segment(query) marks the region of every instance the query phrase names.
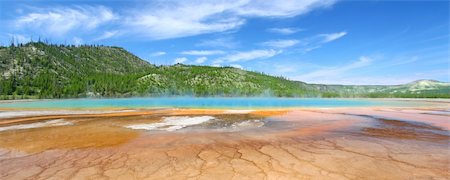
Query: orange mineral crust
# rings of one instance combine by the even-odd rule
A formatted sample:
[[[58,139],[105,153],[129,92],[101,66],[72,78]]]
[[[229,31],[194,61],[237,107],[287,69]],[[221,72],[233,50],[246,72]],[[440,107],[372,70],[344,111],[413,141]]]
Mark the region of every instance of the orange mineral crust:
[[[408,179],[447,179],[450,175],[449,125],[448,114],[444,113],[445,109],[433,108],[426,109],[377,107],[373,108],[291,109],[222,110],[180,109],[138,110],[131,112],[111,112],[103,114],[71,114],[25,117],[18,117],[0,120],[0,179],[205,179]]]

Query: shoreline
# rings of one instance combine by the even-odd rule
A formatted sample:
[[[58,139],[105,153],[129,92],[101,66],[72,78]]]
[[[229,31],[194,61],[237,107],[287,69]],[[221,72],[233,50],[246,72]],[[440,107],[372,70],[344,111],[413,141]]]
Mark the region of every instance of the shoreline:
[[[450,99],[429,99],[389,98],[376,99],[364,98],[248,98],[251,102],[250,104],[242,103],[247,99],[246,97],[234,98],[222,97],[216,102],[212,101],[216,98],[198,98],[199,101],[208,100],[205,104],[201,102],[189,104],[185,101],[195,101],[196,98],[177,97],[169,98],[163,98],[140,98],[94,99],[55,99],[33,100],[8,100],[4,101],[0,100],[0,111],[12,111],[16,110],[35,111],[52,111],[63,110],[84,111],[88,110],[99,111],[111,110],[148,109],[146,110],[157,109],[174,109],[178,108],[183,109],[215,109],[219,110],[234,109],[238,110],[249,109],[259,110],[272,109],[289,109],[312,108],[355,108],[360,107],[383,108],[409,108],[407,107],[418,108],[435,107],[439,106],[450,110]],[[93,106],[89,107],[89,104],[84,105],[79,103],[95,103],[96,100],[103,101],[97,106]],[[274,100],[273,105],[267,104],[258,105],[259,101],[265,100],[269,101]],[[70,101],[68,106],[62,104],[56,108],[52,101],[59,103],[66,101]],[[230,105],[233,100],[237,100],[236,105]],[[146,102],[150,102],[154,99],[156,104],[150,103],[146,104]],[[140,100],[133,106],[134,100]],[[229,105],[216,105],[219,103],[227,104]],[[342,105],[338,103],[351,103],[348,105],[344,104]],[[317,100],[317,102],[310,103],[309,101]],[[33,103],[32,105],[22,104],[24,103]],[[45,103],[40,107],[39,102]],[[220,99],[226,99],[223,103]],[[72,106],[70,103],[77,103]],[[179,98],[180,102],[175,101]],[[157,105],[159,104],[168,104],[166,105]],[[291,102],[293,99],[295,103]],[[345,102],[338,102],[341,100]],[[126,103],[121,105],[119,103]],[[209,102],[210,106],[207,105]]]

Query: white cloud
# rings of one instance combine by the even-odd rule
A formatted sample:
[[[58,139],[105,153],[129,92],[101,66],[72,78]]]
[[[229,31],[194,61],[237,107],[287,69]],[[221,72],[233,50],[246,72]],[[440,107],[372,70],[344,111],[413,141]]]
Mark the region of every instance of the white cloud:
[[[162,56],[168,54],[166,52],[162,51],[159,51],[151,53],[151,56],[155,56],[154,57],[158,56]]]
[[[239,44],[237,41],[230,37],[222,37],[224,38],[211,39],[205,40],[195,45],[198,46],[204,46],[218,48],[216,47],[223,48],[227,48],[229,49],[237,47]]]
[[[317,34],[317,35],[306,38],[300,40],[299,43],[302,47],[299,50],[304,53],[310,52],[310,51],[321,48],[324,44],[334,41],[341,38],[346,35],[347,35],[347,32],[343,31],[344,32],[339,32],[323,34]]]
[[[309,0],[305,1],[291,0],[275,0],[271,1],[259,0],[241,0],[213,1],[195,0],[193,1],[159,1],[153,2],[149,8],[145,8],[138,10],[131,16],[126,19],[126,26],[133,30],[133,32],[152,39],[165,39],[192,36],[202,34],[227,31],[237,29],[247,21],[245,20],[252,17],[271,18],[286,18],[304,14],[316,8],[328,7],[334,4],[335,0]]]
[[[174,60],[174,64],[181,63],[186,63],[184,62],[188,61],[188,59],[184,57],[180,57],[178,58],[177,58]]]
[[[243,69],[243,67],[241,65],[237,64],[230,64],[230,66],[236,68]]]
[[[317,46],[312,46],[304,48],[304,52],[309,52],[322,47],[320,46],[322,45],[315,45]]]
[[[100,36],[94,39],[94,41],[105,40],[103,39],[108,39],[117,35],[118,35],[119,31],[115,30],[111,31],[106,31]]]
[[[444,77],[448,77],[448,69],[444,68],[445,69],[438,69],[427,71],[422,72],[418,74],[412,72],[407,72],[396,74],[380,74],[372,75],[356,76],[340,77],[332,78],[317,80],[316,82],[320,83],[329,84],[334,84],[357,85],[396,85],[409,83],[421,79],[438,79]]]
[[[132,17],[127,20],[127,24],[135,30],[135,32],[152,39],[165,39],[190,36],[201,34],[216,32],[221,32],[234,29],[244,24],[245,20],[237,17],[223,15],[225,11],[236,8],[240,4],[234,3],[215,3],[204,1],[167,1],[164,3],[153,3],[151,7],[139,11]]]
[[[219,59],[214,62],[219,63],[220,63],[224,61],[230,62],[247,61],[256,59],[260,59],[269,58],[281,53],[283,51],[279,50],[278,51],[271,49],[269,50],[255,50],[240,52],[236,52],[238,53],[228,55]]]
[[[332,0],[308,0],[304,1],[296,0],[273,0],[269,1],[265,0],[253,0],[235,9],[235,12],[240,15],[256,17],[292,17],[303,14],[307,13],[315,8],[331,6],[336,1]]]
[[[195,63],[200,64],[205,63],[203,62],[207,61],[208,58],[206,57],[200,57],[196,59],[195,62]]]
[[[302,81],[319,83],[323,83],[324,81],[325,80],[332,79],[344,76],[346,73],[352,70],[364,67],[370,65],[374,61],[370,58],[366,57],[362,56],[364,57],[361,57],[356,61],[352,63],[346,65],[333,67],[327,67],[298,76],[294,77],[293,79]]]
[[[215,55],[222,54],[226,53],[224,51],[216,50],[191,50],[189,51],[185,51],[181,52],[181,54],[188,55],[202,56]]]
[[[294,39],[290,39],[286,40],[275,40],[264,42],[263,41],[262,45],[271,47],[276,48],[285,48],[293,46],[299,43],[299,41]]]
[[[293,34],[297,32],[302,31],[301,29],[295,28],[272,28],[268,29],[269,32],[276,33],[286,35],[288,35]]]
[[[88,5],[80,6],[69,6],[63,7],[59,6],[46,8],[38,8],[34,7],[30,8],[31,12],[20,15],[13,22],[15,28],[19,30],[30,31],[48,37],[67,37],[67,35],[79,35],[85,33],[97,34],[103,33],[93,40],[100,40],[110,38],[120,33],[135,37],[151,39],[166,39],[193,36],[202,34],[222,32],[236,30],[244,24],[251,18],[287,18],[304,14],[316,9],[321,8],[328,7],[334,4],[335,0],[308,0],[304,1],[294,0],[274,0],[270,1],[260,0],[226,0],[216,1],[196,0],[190,1],[164,0],[158,0],[143,3],[139,6],[126,9],[120,12],[115,12],[110,8],[103,6],[92,6]],[[295,31],[295,29],[279,29],[280,32],[289,33]],[[109,29],[116,26],[119,29]],[[233,46],[224,44],[222,41],[223,46]]]
[[[340,32],[328,34],[322,34],[318,36],[323,37],[323,43],[327,43],[338,39],[341,38],[347,34],[347,32],[343,31],[345,32]]]
[[[56,7],[45,9],[33,8],[39,12],[32,12],[17,18],[14,23],[15,27],[19,29],[25,29],[25,28],[43,33],[48,36],[62,36],[73,30],[83,31],[95,29],[100,25],[113,20],[117,18],[115,14],[109,8],[102,6],[78,6],[74,7]]]

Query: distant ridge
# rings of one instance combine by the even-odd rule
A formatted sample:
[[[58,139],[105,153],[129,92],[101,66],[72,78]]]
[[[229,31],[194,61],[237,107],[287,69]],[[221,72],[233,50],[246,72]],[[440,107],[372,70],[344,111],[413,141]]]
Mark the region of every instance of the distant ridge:
[[[0,98],[5,99],[40,98],[110,97],[149,96],[265,96],[292,97],[357,97],[390,98],[396,97],[409,98],[450,98],[450,83],[431,80],[419,80],[401,85],[336,85],[310,84],[299,81],[291,81],[281,77],[277,77],[230,67],[219,67],[197,66],[178,64],[170,66],[155,66],[119,47],[115,47],[92,45],[75,46],[71,45],[50,45],[40,42],[33,42],[25,44],[7,47],[0,47]]]
[[[425,85],[423,86],[432,85],[441,85],[450,83],[448,82],[443,82],[435,80],[427,79],[421,79],[423,80],[419,80],[413,81],[409,83],[406,84],[415,85],[413,84],[420,85]]]

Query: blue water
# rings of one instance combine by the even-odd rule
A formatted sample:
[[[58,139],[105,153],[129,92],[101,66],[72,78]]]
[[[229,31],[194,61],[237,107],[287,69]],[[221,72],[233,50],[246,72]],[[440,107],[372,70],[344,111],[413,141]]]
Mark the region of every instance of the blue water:
[[[153,108],[164,107],[187,108],[234,108],[238,109],[247,108],[280,108],[303,107],[360,107],[375,106],[396,105],[395,102],[390,102],[377,100],[361,99],[329,99],[307,98],[209,98],[180,97],[176,98],[127,98],[105,99],[75,99],[53,100],[42,100],[23,102],[0,103],[0,108],[31,109],[35,108],[62,109],[81,109],[104,108]]]

